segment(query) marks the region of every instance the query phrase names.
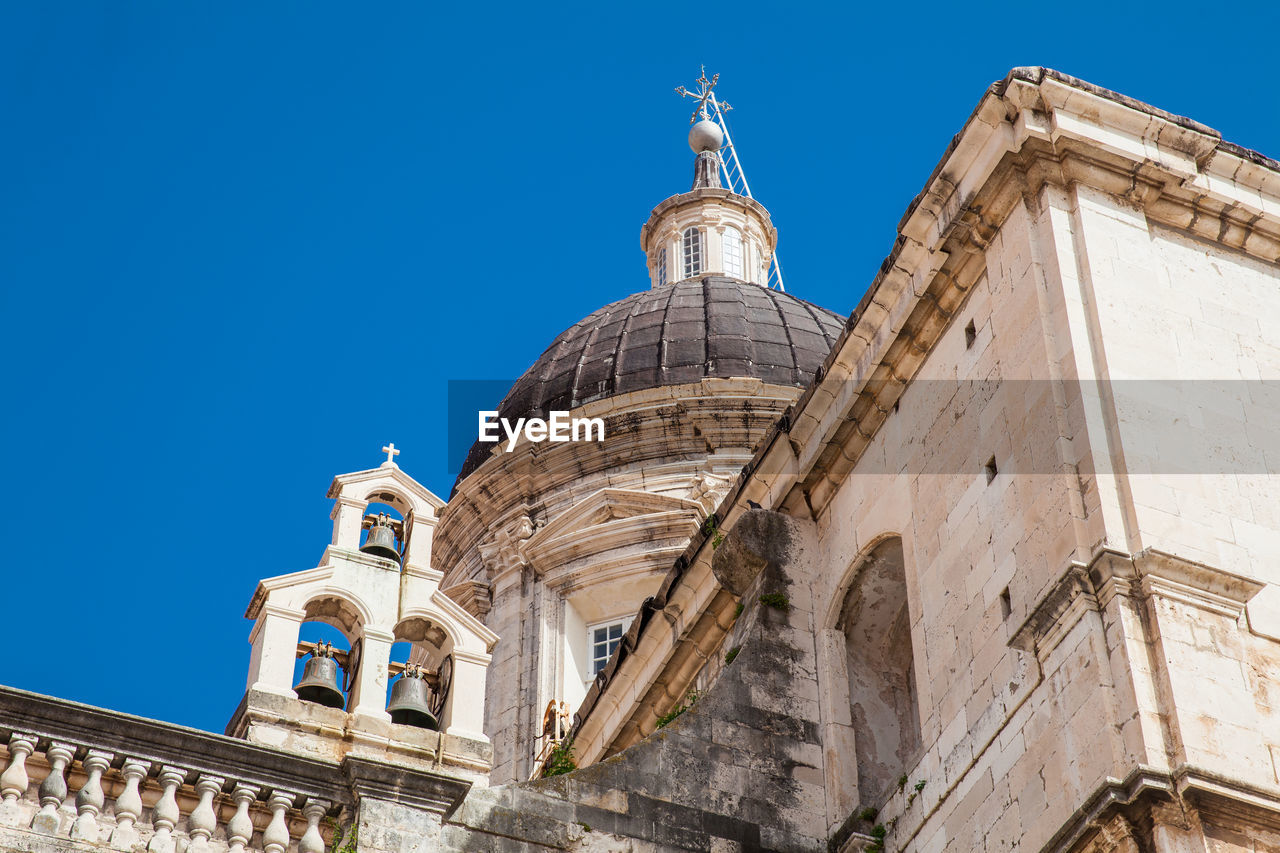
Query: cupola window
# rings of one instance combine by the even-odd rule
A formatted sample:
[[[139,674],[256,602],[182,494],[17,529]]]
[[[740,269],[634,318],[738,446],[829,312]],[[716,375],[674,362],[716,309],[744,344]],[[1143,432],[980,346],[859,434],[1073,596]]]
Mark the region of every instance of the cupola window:
[[[657,274],[656,285],[662,285],[668,283],[668,249],[664,246],[658,249],[657,258]]]
[[[619,644],[625,629],[625,622],[620,621],[592,626],[589,630],[590,653],[589,674],[593,676],[600,672],[606,665]]]
[[[702,273],[703,265],[702,233],[697,227],[688,227],[683,234],[683,261],[684,273],[683,278],[691,278]]]
[[[723,242],[724,267],[726,276],[743,279],[743,251],[741,233],[735,228],[729,227],[724,231]]]

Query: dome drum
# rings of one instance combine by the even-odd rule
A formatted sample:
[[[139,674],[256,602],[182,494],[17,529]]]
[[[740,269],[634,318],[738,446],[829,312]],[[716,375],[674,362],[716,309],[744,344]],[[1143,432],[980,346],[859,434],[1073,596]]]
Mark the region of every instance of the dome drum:
[[[760,285],[768,281],[769,269],[777,243],[777,233],[765,208],[753,199],[716,187],[698,189],[669,198],[656,207],[641,230],[640,241],[647,258],[652,287],[660,287],[666,284],[709,275],[719,275]],[[692,268],[688,241],[691,230],[696,232],[697,258]]]

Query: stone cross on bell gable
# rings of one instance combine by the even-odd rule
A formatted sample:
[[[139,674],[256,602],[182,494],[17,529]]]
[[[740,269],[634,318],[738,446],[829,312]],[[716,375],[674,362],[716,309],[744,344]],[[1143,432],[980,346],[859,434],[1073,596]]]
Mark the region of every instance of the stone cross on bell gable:
[[[394,460],[394,456],[400,455],[401,451],[395,447],[394,442],[382,447],[382,452],[387,453],[387,460],[379,467],[398,467]]]

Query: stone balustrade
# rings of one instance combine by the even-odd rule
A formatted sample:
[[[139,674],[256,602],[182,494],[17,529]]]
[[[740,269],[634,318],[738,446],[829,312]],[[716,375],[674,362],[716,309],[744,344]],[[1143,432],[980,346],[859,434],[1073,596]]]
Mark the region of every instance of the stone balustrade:
[[[124,715],[0,687],[0,849],[26,851],[102,849],[154,853],[199,853],[207,851],[324,853],[336,828],[350,823],[355,797],[341,767],[222,736]]]

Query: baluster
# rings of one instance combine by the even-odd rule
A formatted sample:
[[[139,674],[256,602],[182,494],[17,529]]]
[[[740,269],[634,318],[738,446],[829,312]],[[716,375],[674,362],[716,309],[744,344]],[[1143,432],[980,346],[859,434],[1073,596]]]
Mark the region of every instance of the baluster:
[[[104,805],[104,795],[101,783],[102,775],[109,767],[114,757],[112,753],[90,749],[82,763],[89,777],[77,794],[75,802],[78,810],[78,815],[71,829],[70,837],[74,840],[81,840],[91,843],[96,842],[99,834],[98,818]]]
[[[217,815],[213,805],[214,797],[221,791],[226,779],[205,774],[200,776],[195,786],[201,800],[189,817],[189,832],[191,839],[190,851],[202,851],[208,849],[208,841],[217,826]]]
[[[312,798],[307,798],[302,812],[308,823],[307,829],[299,841],[298,848],[299,853],[324,853],[324,842],[319,827],[319,822],[331,807],[329,802]]]
[[[256,798],[258,794],[258,788],[241,783],[237,783],[232,792],[232,796],[236,804],[236,812],[229,822],[227,827],[228,831],[227,838],[229,845],[229,853],[243,853],[247,846],[252,836],[254,828],[249,813],[249,806]]]
[[[147,846],[148,853],[172,853],[174,846],[172,831],[181,815],[176,799],[176,791],[185,779],[186,771],[172,766],[164,766],[158,778],[162,788],[162,794],[153,811],[152,823],[155,829],[155,833]]]
[[[135,824],[142,809],[140,790],[141,781],[150,771],[151,763],[135,758],[126,758],[122,770],[125,780],[125,789],[118,797],[115,804],[115,813],[117,824],[110,837],[109,843],[112,848],[118,850],[131,850],[138,840],[138,833]]]
[[[275,791],[269,799],[269,805],[272,811],[272,819],[263,834],[263,844],[265,853],[284,853],[290,843],[290,835],[284,812],[295,802],[296,796],[291,794]]]
[[[40,786],[39,793],[41,808],[33,820],[31,827],[34,831],[45,834],[56,834],[59,830],[61,819],[58,810],[66,798],[68,791],[65,775],[66,767],[74,757],[75,747],[69,744],[54,742],[45,753],[51,767],[49,773]]]
[[[37,736],[15,732],[11,736],[9,743],[10,764],[0,776],[0,793],[3,797],[3,805],[8,806],[14,805],[19,798],[23,796],[29,784],[29,779],[25,764],[27,758],[34,750],[38,740]]]

